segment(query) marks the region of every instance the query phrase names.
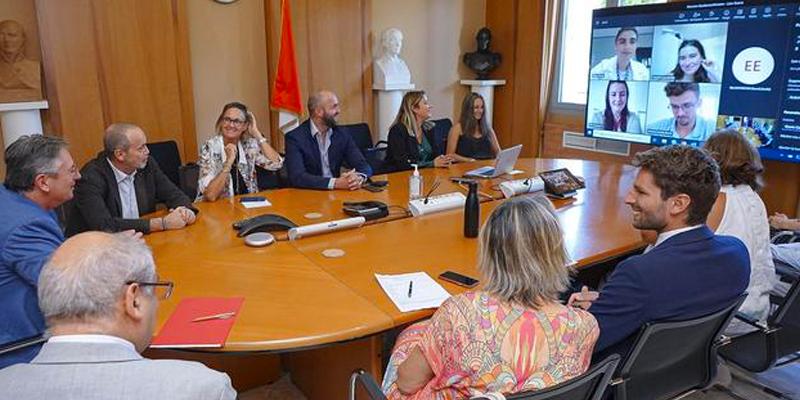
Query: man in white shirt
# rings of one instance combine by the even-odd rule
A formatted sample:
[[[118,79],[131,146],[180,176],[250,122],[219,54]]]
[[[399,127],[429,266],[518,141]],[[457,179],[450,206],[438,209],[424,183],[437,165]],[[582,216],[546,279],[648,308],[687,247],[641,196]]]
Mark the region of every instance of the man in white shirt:
[[[622,27],[618,31],[615,37],[615,55],[600,62],[591,69],[591,79],[619,80],[649,80],[649,69],[643,64],[635,60],[636,52],[638,45],[638,31],[633,27]]]
[[[158,281],[152,254],[147,246],[139,239],[129,235],[89,232],[74,236],[57,249],[41,273],[39,280],[39,302],[51,335],[31,364],[17,364],[0,371],[0,399],[88,399],[92,398],[123,399],[236,399],[236,394],[227,375],[212,370],[197,362],[144,359],[140,354],[149,344],[155,324],[159,300],[168,298],[172,290],[172,283]]]
[[[705,141],[715,130],[716,126],[714,122],[703,118],[696,113],[701,106],[703,101],[700,95],[700,88],[697,83],[675,82],[669,82],[664,88],[673,117],[656,121],[648,126],[647,133],[651,135],[665,136],[687,140]]]

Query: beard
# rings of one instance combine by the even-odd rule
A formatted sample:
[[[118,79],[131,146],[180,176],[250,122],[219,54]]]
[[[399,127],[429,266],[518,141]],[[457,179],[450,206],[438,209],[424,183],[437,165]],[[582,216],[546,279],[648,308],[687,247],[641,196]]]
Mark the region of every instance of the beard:
[[[666,220],[665,222],[661,214],[655,213],[647,213],[640,209],[639,210],[633,209],[633,211],[638,213],[639,217],[637,218],[634,216],[632,223],[633,227],[637,229],[644,230],[654,230],[660,233],[666,225]]]
[[[330,128],[335,128],[337,125],[337,123],[335,115],[331,114],[324,114],[322,118],[322,120],[325,124],[327,126]]]

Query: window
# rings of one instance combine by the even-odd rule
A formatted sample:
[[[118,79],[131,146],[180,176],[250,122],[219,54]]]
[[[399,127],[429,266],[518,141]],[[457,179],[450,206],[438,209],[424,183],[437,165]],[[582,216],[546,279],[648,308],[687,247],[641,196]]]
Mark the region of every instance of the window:
[[[589,58],[592,10],[609,6],[624,6],[657,3],[663,3],[667,0],[562,0],[561,28],[557,93],[557,104],[562,105],[585,105],[588,83]]]

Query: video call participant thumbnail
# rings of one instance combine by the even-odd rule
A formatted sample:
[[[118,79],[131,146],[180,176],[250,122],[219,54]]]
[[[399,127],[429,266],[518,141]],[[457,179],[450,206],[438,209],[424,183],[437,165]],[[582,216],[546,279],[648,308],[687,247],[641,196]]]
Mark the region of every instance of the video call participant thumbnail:
[[[700,95],[700,86],[696,83],[670,82],[663,87],[669,102],[669,107],[673,117],[659,120],[649,125],[647,129],[648,134],[689,140],[704,141],[715,129],[715,124],[713,120],[708,120],[698,115],[697,110],[702,106],[702,99]]]
[[[641,123],[636,113],[629,110],[628,101],[630,93],[628,85],[625,81],[613,80],[608,82],[605,94],[605,108],[593,114],[590,125],[602,129],[610,131],[636,133],[642,133]]]
[[[683,82],[689,82],[720,83],[720,78],[719,63],[707,58],[705,50],[701,42],[697,40],[691,39],[682,41],[678,50],[678,59],[675,68],[671,71],[676,81]]]
[[[635,60],[639,37],[638,32],[635,27],[622,27],[617,31],[614,44],[614,55],[601,61],[591,69],[591,79],[628,80],[649,80],[649,71],[645,65]]]

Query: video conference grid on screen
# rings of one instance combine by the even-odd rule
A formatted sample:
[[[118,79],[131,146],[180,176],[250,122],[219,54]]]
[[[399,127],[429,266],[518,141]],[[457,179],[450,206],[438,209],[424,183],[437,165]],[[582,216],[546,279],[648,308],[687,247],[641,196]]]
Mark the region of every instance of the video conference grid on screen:
[[[586,112],[586,136],[658,145],[682,143],[698,146],[716,129],[733,128],[747,136],[765,158],[800,162],[800,1],[766,1],[750,0],[679,3],[603,9],[594,11],[590,59],[591,65]]]

